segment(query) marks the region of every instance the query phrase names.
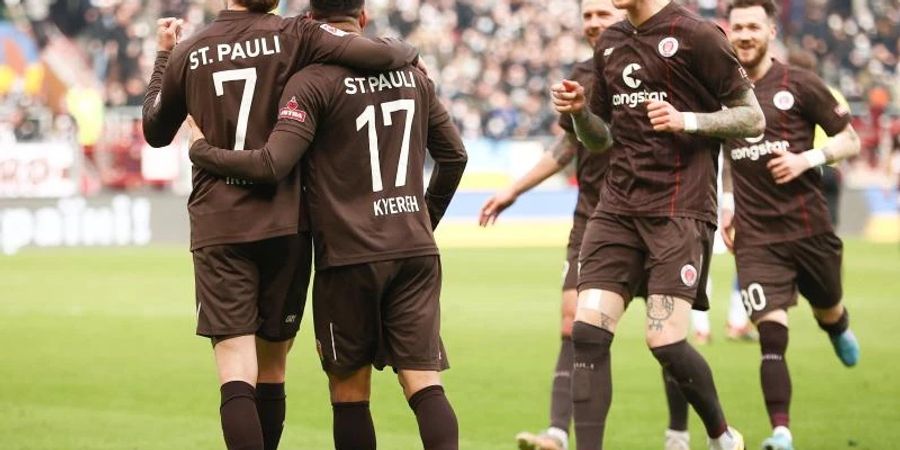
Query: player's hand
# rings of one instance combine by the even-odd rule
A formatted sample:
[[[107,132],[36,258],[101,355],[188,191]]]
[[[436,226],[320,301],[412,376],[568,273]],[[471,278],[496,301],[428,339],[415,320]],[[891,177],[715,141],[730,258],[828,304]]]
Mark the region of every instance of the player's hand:
[[[186,123],[190,128],[191,134],[189,143],[189,147],[192,147],[195,142],[202,139],[206,139],[202,131],[191,116],[189,114],[186,119]]]
[[[767,163],[767,167],[775,180],[776,184],[785,184],[795,179],[810,168],[809,161],[801,155],[777,148],[773,153],[777,156]]]
[[[734,252],[735,227],[734,226],[734,212],[727,209],[722,209],[720,216],[720,232],[724,242],[729,251]]]
[[[584,87],[579,82],[568,80],[564,80],[551,86],[551,94],[552,102],[556,111],[560,113],[567,113],[576,114],[581,112],[584,108],[586,100]]]
[[[494,224],[499,214],[513,204],[517,198],[516,193],[511,189],[505,189],[496,193],[496,194],[486,201],[481,210],[479,218],[479,225],[483,227]]]
[[[648,115],[650,122],[653,127],[654,131],[663,132],[684,132],[684,121],[682,113],[675,109],[672,105],[665,101],[653,101],[648,103],[647,107]]]
[[[157,19],[157,30],[158,50],[171,51],[174,47],[178,40],[183,22],[183,19],[178,19],[171,17],[166,18]]]

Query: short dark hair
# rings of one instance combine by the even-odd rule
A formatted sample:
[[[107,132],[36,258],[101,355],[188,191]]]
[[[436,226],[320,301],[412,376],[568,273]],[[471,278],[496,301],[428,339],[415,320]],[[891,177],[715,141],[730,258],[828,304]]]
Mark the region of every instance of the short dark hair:
[[[364,0],[310,0],[310,11],[315,19],[325,19],[338,16],[353,17],[359,17],[363,10],[365,2]]]
[[[275,9],[279,5],[279,0],[235,0],[235,3],[246,8],[251,12],[264,13],[268,13]]]
[[[729,4],[728,11],[729,15],[733,9],[744,8],[749,8],[759,6],[763,8],[767,16],[771,19],[775,19],[779,12],[777,4],[772,0],[734,0]]]

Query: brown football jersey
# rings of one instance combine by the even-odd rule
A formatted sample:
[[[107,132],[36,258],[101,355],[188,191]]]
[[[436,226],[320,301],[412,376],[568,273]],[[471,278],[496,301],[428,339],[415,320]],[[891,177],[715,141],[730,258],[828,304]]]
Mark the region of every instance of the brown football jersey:
[[[724,150],[732,165],[736,212],[735,226],[738,231],[737,245],[757,245],[799,239],[831,231],[832,227],[825,199],[821,191],[821,174],[819,170],[808,170],[790,183],[777,186],[766,164],[775,157],[774,152],[780,150],[801,153],[812,148],[815,126],[820,125],[830,137],[843,130],[850,122],[849,112],[839,104],[822,80],[812,72],[773,61],[773,65],[763,77],[755,83],[755,92],[766,119],[765,134],[755,138],[727,140]]]
[[[445,108],[438,100],[433,84],[424,74],[410,67],[386,72],[361,72],[338,66],[315,64],[292,76],[284,90],[277,123],[265,147],[258,150],[235,152],[215,148],[201,139],[191,147],[191,158],[197,164],[223,175],[242,176],[258,181],[272,182],[281,178],[303,157],[304,196],[315,244],[317,268],[322,268],[417,256],[436,255],[437,249],[432,232],[458,185],[467,158],[462,141]],[[423,178],[426,149],[436,162],[426,194]]]
[[[647,115],[646,103],[652,101],[668,101],[676,110],[704,113],[720,111],[724,101],[752,87],[737,59],[722,29],[672,2],[637,28],[626,20],[609,27],[601,37],[594,56],[596,78],[590,102],[591,110],[609,123],[613,137],[609,167],[604,178],[600,204],[605,212],[636,216],[683,216],[716,223],[716,187],[717,155],[721,143],[719,139],[692,134],[654,131]]]
[[[595,208],[599,199],[603,178],[609,164],[609,152],[597,153],[591,152],[578,143],[576,157],[576,174],[579,190],[575,212],[576,216],[585,219],[589,217]],[[590,99],[590,91],[594,83],[594,67],[593,58],[575,64],[569,78],[578,82],[586,89],[585,96]],[[571,114],[560,114],[559,124],[566,132],[575,134]]]
[[[336,62],[383,69],[405,65],[415,60],[415,50],[405,44],[380,44],[303,17],[284,18],[277,15],[225,10],[208,26],[177,45],[173,52],[159,52],[150,85],[144,101],[143,120],[145,139],[153,146],[169,145],[188,113],[192,116],[210,142],[217,146],[239,150],[263,146],[274,125],[281,90],[290,75],[312,62]],[[300,185],[299,170],[276,185],[255,185],[244,180],[218,177],[194,167],[193,190],[188,201],[192,249],[215,244],[248,242],[297,232],[299,223]]]

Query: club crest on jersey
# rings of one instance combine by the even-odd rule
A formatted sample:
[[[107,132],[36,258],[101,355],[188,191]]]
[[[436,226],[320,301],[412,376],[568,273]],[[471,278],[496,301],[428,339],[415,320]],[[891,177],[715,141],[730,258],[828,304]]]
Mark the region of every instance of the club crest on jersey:
[[[666,37],[659,42],[658,47],[659,54],[667,58],[674,56],[677,52],[679,48],[679,44],[677,40],[673,37]]]
[[[696,284],[698,277],[698,271],[694,266],[690,264],[685,264],[681,269],[680,274],[682,282],[688,287],[692,287]]]
[[[773,103],[777,108],[781,110],[786,111],[792,108],[795,102],[794,97],[789,91],[783,90],[776,93],[773,98]]]
[[[293,120],[301,123],[305,122],[307,116],[306,112],[299,109],[299,105],[297,101],[295,96],[293,96],[284,107],[280,109],[279,114],[279,119]]]
[[[343,37],[347,35],[348,33],[339,29],[338,29],[331,25],[326,23],[324,23],[320,25],[321,29],[329,33],[339,37]]]
[[[622,76],[624,82],[629,88],[636,89],[641,86],[642,81],[632,76],[634,73],[642,68],[638,63],[632,63],[627,65],[623,71]]]

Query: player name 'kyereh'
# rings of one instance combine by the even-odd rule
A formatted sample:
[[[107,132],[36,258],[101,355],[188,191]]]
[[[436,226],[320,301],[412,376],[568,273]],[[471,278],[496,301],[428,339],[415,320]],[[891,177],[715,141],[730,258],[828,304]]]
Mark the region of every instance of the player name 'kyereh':
[[[407,213],[414,213],[420,211],[418,200],[415,196],[397,196],[374,200],[373,205],[374,213],[376,217],[380,216]]]
[[[268,56],[282,53],[281,44],[277,35],[267,37],[259,37],[232,44],[226,43],[220,43],[215,46],[215,55],[210,54],[210,46],[201,47],[189,53],[190,69],[193,70],[203,65],[229,60],[234,61],[234,60],[255,58],[261,56]]]
[[[412,72],[408,70],[403,71],[397,70],[367,77],[348,77],[344,79],[345,93],[349,95],[360,93],[364,94],[374,92],[379,92],[390,89],[405,88],[416,88],[415,79]]]

